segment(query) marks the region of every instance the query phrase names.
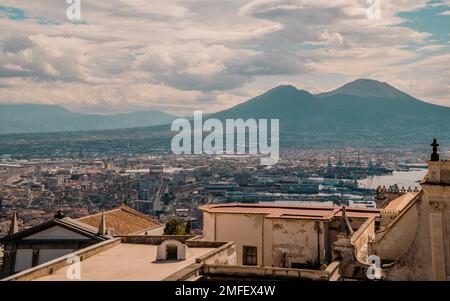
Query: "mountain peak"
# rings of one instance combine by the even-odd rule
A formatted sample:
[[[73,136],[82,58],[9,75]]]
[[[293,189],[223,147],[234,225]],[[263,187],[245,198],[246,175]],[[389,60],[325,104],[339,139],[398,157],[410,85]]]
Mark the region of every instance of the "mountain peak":
[[[286,84],[287,85],[279,85],[268,91],[268,92],[283,91],[296,91],[298,90],[295,86]]]
[[[311,98],[315,97],[307,91],[299,89],[292,85],[287,84],[285,85],[280,85],[273,88],[264,94],[262,95],[277,95],[280,97],[293,96],[291,97],[298,96],[296,97],[301,96]]]
[[[360,97],[367,97],[382,98],[395,99],[408,97],[411,98],[409,95],[399,90],[385,82],[381,82],[376,80],[368,79],[358,79],[346,84],[335,90],[317,95],[317,96],[322,97],[337,95],[348,95]]]

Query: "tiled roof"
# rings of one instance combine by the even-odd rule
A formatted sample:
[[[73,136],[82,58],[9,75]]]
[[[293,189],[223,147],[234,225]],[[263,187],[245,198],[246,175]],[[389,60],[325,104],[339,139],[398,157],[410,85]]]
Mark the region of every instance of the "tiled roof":
[[[304,219],[305,220],[329,220],[336,216],[341,216],[341,207],[329,206],[314,206],[288,205],[290,206],[282,205],[253,204],[232,203],[228,204],[218,204],[201,206],[199,209],[202,211],[211,213],[234,214],[259,214],[266,215],[266,218]],[[380,215],[380,209],[375,209],[347,208],[347,217],[362,218],[366,218]]]
[[[106,229],[114,229],[114,236],[135,234],[141,232],[160,226],[161,224],[160,222],[145,215],[127,206],[123,205],[118,208],[112,210],[104,212],[106,223]],[[102,213],[95,214],[77,219],[77,221],[87,224],[98,229],[101,221]]]

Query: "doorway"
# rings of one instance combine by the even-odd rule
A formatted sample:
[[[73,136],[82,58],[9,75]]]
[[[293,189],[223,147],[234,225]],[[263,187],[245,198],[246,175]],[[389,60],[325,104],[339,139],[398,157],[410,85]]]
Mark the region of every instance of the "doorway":
[[[168,245],[166,249],[166,260],[176,260],[178,259],[177,252],[178,254],[178,249],[176,245]]]

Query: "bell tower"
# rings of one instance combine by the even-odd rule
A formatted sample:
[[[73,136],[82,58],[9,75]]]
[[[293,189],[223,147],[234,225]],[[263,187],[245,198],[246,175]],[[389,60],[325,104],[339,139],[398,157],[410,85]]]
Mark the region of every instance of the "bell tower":
[[[440,160],[437,147],[439,146],[435,138],[432,145],[433,149],[430,162],[428,160],[429,171],[422,184],[423,192],[424,214],[427,215],[429,231],[431,258],[431,266],[432,280],[450,280],[450,161],[446,160]]]

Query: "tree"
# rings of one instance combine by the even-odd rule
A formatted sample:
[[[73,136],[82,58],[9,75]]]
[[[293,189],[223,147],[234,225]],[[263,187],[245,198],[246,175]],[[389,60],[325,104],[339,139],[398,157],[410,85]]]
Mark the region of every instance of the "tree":
[[[164,235],[185,235],[185,228],[179,221],[175,219],[171,219],[166,223],[164,231]]]
[[[187,235],[191,234],[192,224],[190,220],[189,219],[186,223],[185,228],[185,234]]]

